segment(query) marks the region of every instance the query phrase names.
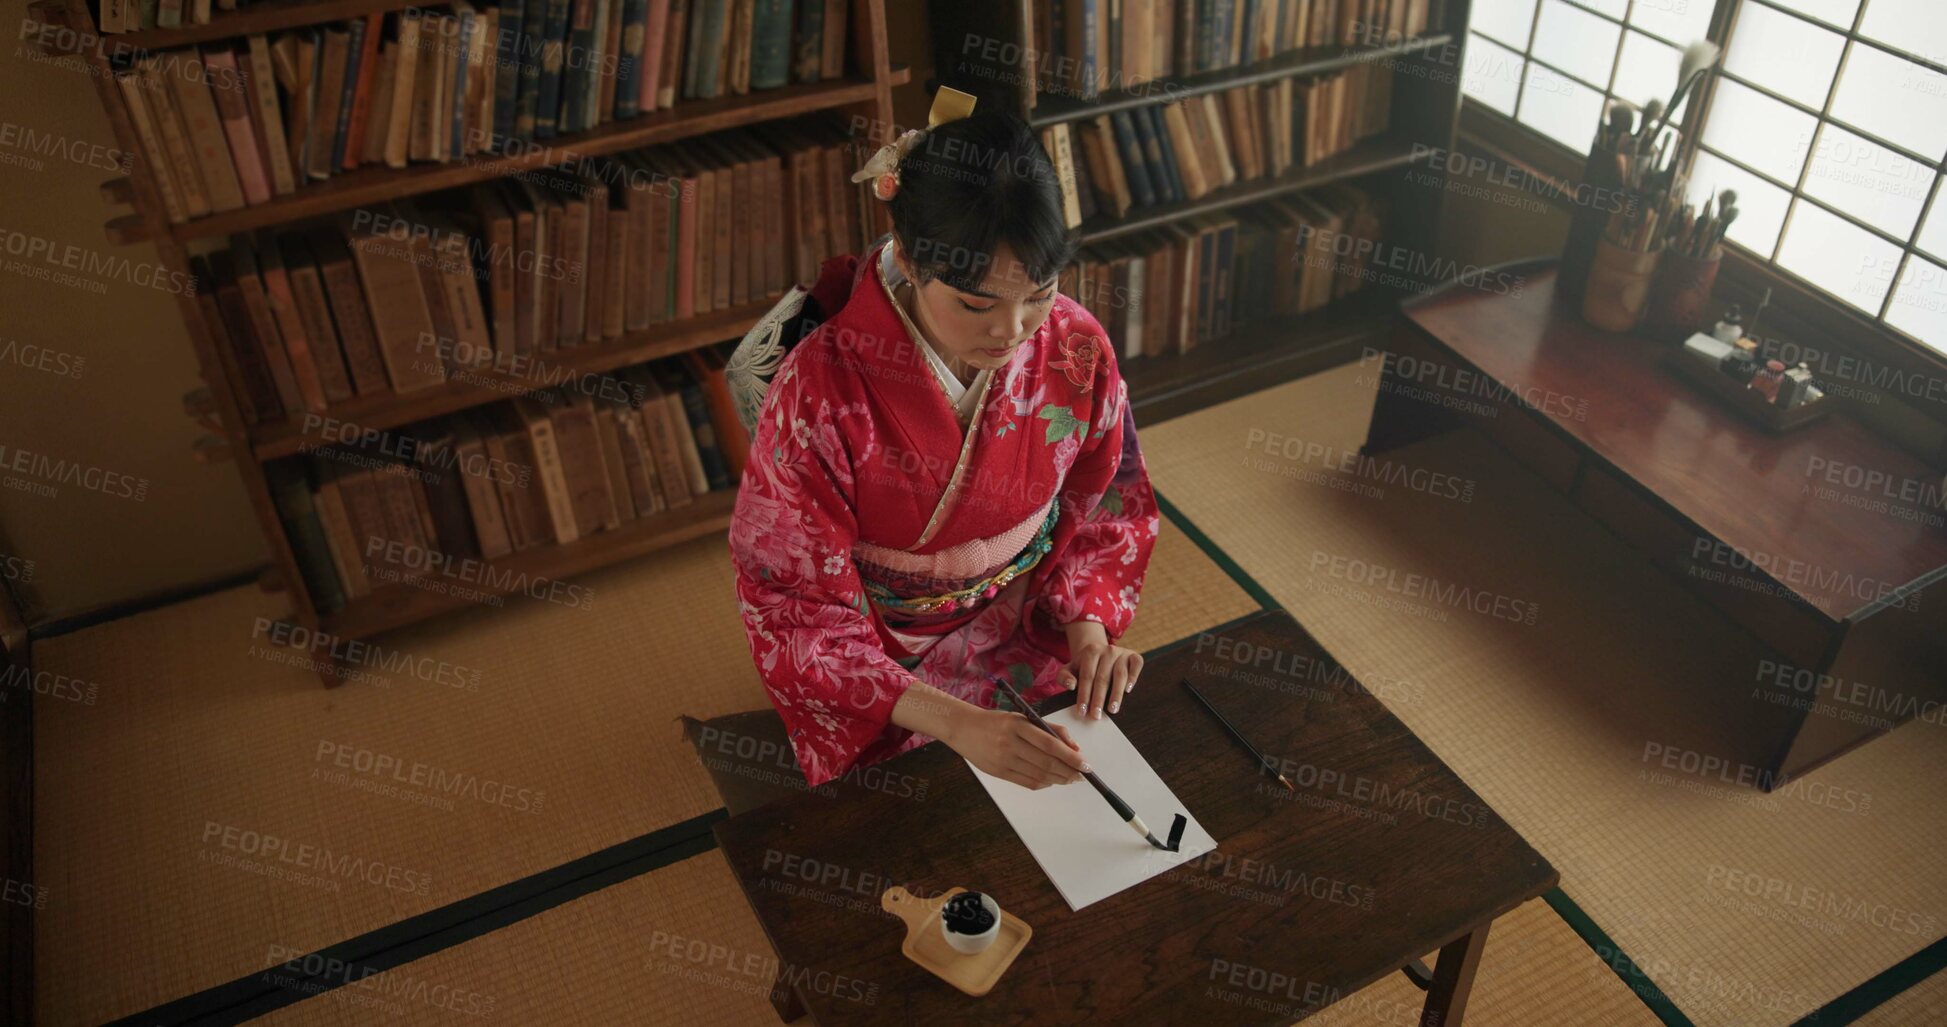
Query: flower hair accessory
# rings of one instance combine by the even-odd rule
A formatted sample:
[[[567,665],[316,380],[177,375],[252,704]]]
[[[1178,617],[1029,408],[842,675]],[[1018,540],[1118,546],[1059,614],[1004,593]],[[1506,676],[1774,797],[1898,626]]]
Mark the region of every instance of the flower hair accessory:
[[[927,131],[941,124],[963,118],[971,114],[977,101],[976,97],[950,87],[941,87],[929,112],[928,130],[911,129],[901,133],[896,140],[881,147],[850,179],[855,183],[872,180],[874,195],[882,201],[890,201],[900,188],[899,166],[908,153],[923,139]]]

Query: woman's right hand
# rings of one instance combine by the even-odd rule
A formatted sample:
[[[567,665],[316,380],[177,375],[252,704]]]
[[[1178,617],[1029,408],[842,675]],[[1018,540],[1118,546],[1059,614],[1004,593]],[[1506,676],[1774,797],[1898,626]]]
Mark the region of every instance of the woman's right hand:
[[[971,707],[966,708],[949,745],[981,771],[1033,790],[1079,780],[1088,767],[1077,746],[1062,727],[1051,725],[1059,740],[1018,713]]]

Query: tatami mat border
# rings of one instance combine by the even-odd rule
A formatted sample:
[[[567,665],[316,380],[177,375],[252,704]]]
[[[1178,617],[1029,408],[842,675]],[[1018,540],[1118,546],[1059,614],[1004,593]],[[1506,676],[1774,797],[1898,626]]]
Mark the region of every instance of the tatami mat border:
[[[1264,609],[1282,609],[1281,604],[1208,536],[1158,490],[1154,493],[1160,511],[1188,537],[1241,588]]]
[[[1851,1023],[1929,977],[1947,967],[1947,937],[1943,937],[1799,1020],[1793,1027],[1836,1027]]]

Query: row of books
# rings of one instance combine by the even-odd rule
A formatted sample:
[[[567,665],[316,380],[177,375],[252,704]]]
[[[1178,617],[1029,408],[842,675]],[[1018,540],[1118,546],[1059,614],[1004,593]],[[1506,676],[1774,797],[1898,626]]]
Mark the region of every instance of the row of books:
[[[1120,219],[1132,209],[1199,199],[1214,190],[1238,181],[1280,177],[1293,167],[1306,167],[1346,151],[1363,139],[1386,132],[1390,122],[1391,77],[1387,69],[1361,64],[1343,71],[1303,80],[1288,79],[1188,97],[1174,104],[1144,106],[1044,128],[1041,139],[1060,176],[1066,220],[1072,228],[1099,214]]]
[[[1269,59],[1298,48],[1339,44],[1371,45],[1424,35],[1431,24],[1445,24],[1444,0],[1036,0],[1031,25],[1040,62],[1037,89],[1091,100],[1106,92],[1131,89],[1152,80],[1212,71]]]
[[[741,475],[749,440],[732,410],[721,349],[709,349],[630,368],[567,388],[527,396],[416,425],[373,447],[333,447],[265,465],[270,488],[310,595],[321,610],[330,611],[388,585],[415,580],[450,589],[489,588],[485,562],[537,547],[569,543],[692,504],[699,495],[734,488]]]
[[[210,324],[240,383],[246,421],[258,425],[308,411],[322,413],[354,397],[415,392],[485,369],[525,379],[571,366],[546,355],[779,296],[794,282],[812,282],[827,255],[860,251],[884,229],[885,210],[848,179],[853,156],[838,127],[817,117],[719,133],[543,172],[511,176],[459,190],[344,213],[329,221],[233,236],[227,247],[191,259]]]
[[[1383,212],[1370,194],[1352,185],[1339,185],[1278,197],[1232,211],[1199,215],[1085,248],[1060,280],[1060,288],[1094,313],[1110,339],[1120,341],[1124,358],[1175,355],[1230,334],[1236,326],[1264,317],[1309,313],[1359,289],[1366,280],[1378,246],[1345,246],[1346,238],[1378,242],[1383,234]]]
[[[537,0],[477,8],[466,0],[455,0],[450,12],[414,9],[216,45],[147,54],[117,78],[172,222],[262,203],[363,165],[461,161],[499,153],[520,155],[520,145],[673,106],[678,97],[705,99],[842,75],[846,0],[715,0]]]

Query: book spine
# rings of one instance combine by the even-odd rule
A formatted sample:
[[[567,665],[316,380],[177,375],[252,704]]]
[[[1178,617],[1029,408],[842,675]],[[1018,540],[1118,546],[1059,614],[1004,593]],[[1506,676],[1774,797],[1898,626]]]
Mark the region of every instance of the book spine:
[[[539,111],[539,97],[547,48],[546,26],[549,0],[526,0],[521,21],[523,36],[519,58],[519,82],[514,131],[515,136],[524,141],[536,139]]]
[[[614,115],[618,119],[636,117],[641,111],[647,40],[648,0],[623,0],[622,13],[621,47],[617,62]]]
[[[259,131],[274,193],[282,196],[296,190],[297,182],[289,157],[288,146],[268,43],[263,35],[248,37],[243,57],[247,71],[246,82],[251,101],[256,109],[255,125]]]
[[[454,50],[453,60],[454,72],[451,81],[450,110],[445,122],[448,143],[447,154],[453,157],[463,157],[466,153],[465,125],[466,121],[471,42],[475,30],[476,12],[463,8],[458,16],[456,33],[449,44]]]
[[[572,542],[579,537],[570,491],[554,427],[544,411],[530,415],[527,421],[527,431],[534,449],[537,484],[543,489],[556,543]]]
[[[564,54],[569,30],[572,0],[546,0],[546,16],[542,31],[541,63],[533,133],[535,138],[550,138],[557,133],[561,111],[562,83],[564,76]]]
[[[329,541],[313,503],[313,498],[302,473],[293,467],[274,463],[265,466],[278,510],[307,591],[318,611],[331,611],[343,607],[346,597],[336,570]]]
[[[344,170],[352,170],[362,163],[366,136],[371,129],[370,124],[380,70],[380,37],[382,33],[383,13],[366,16],[361,43],[356,49],[354,84],[350,106],[351,116],[343,145],[344,159],[338,166]]]
[[[501,0],[493,45],[495,60],[493,72],[494,109],[492,149],[498,149],[504,141],[514,135],[521,80],[521,62],[526,38],[523,32],[524,3],[520,0]]]
[[[596,0],[572,0],[568,36],[561,67],[561,109],[556,126],[557,132],[579,131],[586,128],[590,114],[586,88],[591,73],[596,34]]]
[[[656,109],[660,101],[660,90],[666,51],[666,35],[670,20],[670,0],[647,0],[646,27],[642,50],[642,66],[639,76],[637,106],[638,113],[647,113]]]
[[[361,19],[350,22],[344,74],[341,86],[332,146],[330,167],[336,169],[354,167],[356,163],[346,164],[346,155],[349,145],[354,107],[362,65],[366,25]]]
[[[799,0],[793,59],[793,79],[801,84],[819,81],[822,64],[824,9],[823,0]]]
[[[1146,207],[1154,205],[1159,200],[1149,176],[1141,145],[1136,133],[1132,119],[1127,111],[1116,111],[1110,117],[1116,148],[1136,206]]]
[[[235,54],[227,50],[213,50],[203,55],[218,113],[245,202],[253,205],[267,202],[271,196],[269,176],[252,124],[250,100],[244,88]]]
[[[766,89],[779,87],[789,83],[792,57],[791,36],[794,18],[792,0],[757,0],[754,12],[750,82],[751,89]]]
[[[186,137],[193,149],[192,156],[207,189],[210,209],[216,212],[237,210],[245,205],[242,191],[206,77],[187,70],[187,61],[194,59],[194,50],[171,56],[176,58],[163,73],[169,84],[179,113],[186,129]]]

